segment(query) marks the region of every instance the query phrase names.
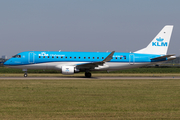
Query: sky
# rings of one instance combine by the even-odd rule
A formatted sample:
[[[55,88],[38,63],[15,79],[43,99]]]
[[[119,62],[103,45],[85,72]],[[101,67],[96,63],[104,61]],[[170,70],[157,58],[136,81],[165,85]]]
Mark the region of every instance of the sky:
[[[180,56],[180,34],[179,36],[180,28],[180,0],[0,0],[0,56],[7,55],[9,59],[11,56],[24,51],[87,51],[94,52],[98,51],[103,52],[109,51],[124,52],[134,52],[147,46],[151,41],[165,25],[174,25],[174,27],[168,52],[168,54],[176,54],[176,56]]]

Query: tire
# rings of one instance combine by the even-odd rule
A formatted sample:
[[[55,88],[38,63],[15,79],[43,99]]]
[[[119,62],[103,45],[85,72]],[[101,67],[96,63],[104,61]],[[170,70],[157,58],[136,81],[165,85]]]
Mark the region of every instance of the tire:
[[[24,76],[25,77],[29,76],[25,73]]]
[[[85,75],[86,78],[91,78],[91,73],[90,72],[86,72]]]

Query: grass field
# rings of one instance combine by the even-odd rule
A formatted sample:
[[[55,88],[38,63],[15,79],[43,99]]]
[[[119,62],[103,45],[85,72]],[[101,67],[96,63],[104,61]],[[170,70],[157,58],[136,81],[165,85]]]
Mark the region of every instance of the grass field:
[[[179,77],[180,75],[180,73],[92,73],[92,77]],[[84,73],[78,73],[71,75],[64,75],[60,73],[58,74],[40,73],[42,74],[34,73],[30,73],[29,72],[28,77],[66,77],[64,78],[69,77],[83,77],[85,76]],[[0,73],[0,77],[24,77],[24,74],[22,73]]]
[[[97,80],[88,79],[84,80],[0,80],[0,119],[8,120],[25,119],[50,119],[48,120],[57,119],[180,119],[180,80],[171,79],[167,80],[125,80]]]
[[[109,72],[112,73],[121,73],[119,74],[128,73],[132,74],[135,73],[141,74],[144,73],[142,74],[147,73],[151,73],[155,74],[160,73],[180,73],[180,67],[166,67],[168,66],[164,67],[163,66],[161,67],[152,67],[136,68],[123,70],[113,71]],[[20,73],[25,73],[21,70],[23,69],[16,69],[4,67],[0,67],[0,73],[3,74],[3,73],[5,74],[10,73],[8,74],[17,73],[15,74]],[[60,71],[56,70],[28,70],[28,73],[33,73],[44,74],[48,73],[49,74],[60,74]],[[92,73],[105,73],[106,75],[107,71],[92,71]]]

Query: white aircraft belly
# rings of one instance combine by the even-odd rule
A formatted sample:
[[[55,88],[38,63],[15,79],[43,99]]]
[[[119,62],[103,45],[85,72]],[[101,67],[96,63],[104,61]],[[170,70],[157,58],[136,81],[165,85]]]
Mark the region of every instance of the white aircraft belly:
[[[70,65],[75,66],[77,65],[75,64],[83,64],[88,62],[46,62],[48,63],[43,63],[33,64],[25,65],[11,66],[7,66],[11,68],[26,69],[57,69],[56,66],[66,66],[64,65],[72,66]]]
[[[26,65],[12,66],[8,66],[12,68],[27,69],[45,69],[60,70],[61,66],[76,66],[78,64],[84,64],[89,62],[47,62],[49,63],[44,63],[32,64]],[[105,66],[101,66],[95,67],[96,68],[91,70],[95,70],[119,70],[131,68],[145,66],[143,65],[149,64],[151,63],[139,63],[129,64],[129,62],[107,62],[103,65]]]
[[[126,62],[127,63],[124,63],[120,62],[122,63],[116,62],[108,62],[107,65],[109,66],[108,70],[119,70],[131,68],[139,67],[143,66],[147,64],[147,65],[151,63],[138,63],[130,64]]]

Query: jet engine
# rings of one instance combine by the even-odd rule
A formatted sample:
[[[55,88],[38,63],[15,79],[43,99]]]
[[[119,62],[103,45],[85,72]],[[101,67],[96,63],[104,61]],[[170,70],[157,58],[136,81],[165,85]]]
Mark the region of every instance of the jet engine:
[[[75,66],[62,66],[62,74],[67,74],[65,75],[70,74],[78,73],[79,72],[78,68],[77,70]]]

